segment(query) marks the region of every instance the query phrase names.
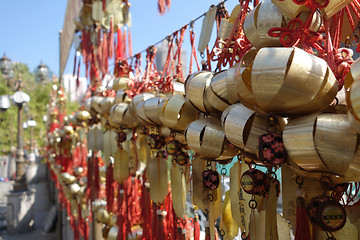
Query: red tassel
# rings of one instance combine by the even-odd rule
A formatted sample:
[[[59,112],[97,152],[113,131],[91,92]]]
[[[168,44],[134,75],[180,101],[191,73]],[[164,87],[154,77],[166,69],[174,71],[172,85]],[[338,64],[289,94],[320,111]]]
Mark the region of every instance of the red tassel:
[[[110,59],[112,59],[114,54],[114,41],[113,24],[113,18],[111,18],[110,21],[110,30],[108,39],[109,39],[108,55]]]
[[[106,0],[102,0],[103,5],[102,3],[102,9],[105,14],[106,10]]]
[[[177,218],[173,208],[172,194],[169,192],[165,200],[165,210],[167,213],[165,220],[167,224],[167,234],[168,238],[172,239],[177,233],[177,222],[176,220]]]
[[[143,180],[144,184],[142,185],[141,196],[140,201],[141,215],[143,218],[143,222],[142,226],[143,230],[143,235],[142,239],[145,240],[151,240],[152,238],[152,219],[153,211],[157,212],[156,211],[156,209],[152,207],[151,203],[149,189],[145,186],[146,182],[145,177],[144,175]]]
[[[122,36],[122,32],[119,26],[118,25],[117,32],[117,58],[121,60],[123,59],[122,48],[123,50],[122,43],[123,43]]]
[[[103,60],[103,74],[109,73],[108,72],[108,46],[107,35],[105,32],[103,35],[103,41],[102,45],[103,57],[102,62]]]
[[[163,215],[155,213],[157,214],[157,223],[156,228],[157,226],[155,237],[156,240],[164,240],[167,238],[164,236],[168,235],[166,233],[166,226],[165,219]]]
[[[194,240],[200,240],[200,228],[199,219],[198,215],[195,215],[194,220]]]
[[[310,238],[310,233],[309,222],[307,214],[305,207],[305,202],[304,198],[300,197],[298,197],[296,201],[297,202],[296,219],[296,223],[295,240],[309,240]]]
[[[128,30],[128,50],[130,58],[132,55],[133,57],[132,50],[132,40],[130,28]]]
[[[122,48],[123,46],[122,51],[123,57],[126,58],[127,56],[127,49],[126,45],[127,47],[126,40],[127,42],[126,35],[127,35],[126,32],[126,28],[124,28],[123,37],[123,44]]]
[[[210,240],[211,239],[210,234],[210,229],[207,227],[206,226],[205,233],[205,240]]]
[[[114,193],[112,187],[113,181],[114,183],[113,174],[113,166],[111,162],[110,164],[107,168],[106,185],[106,189],[107,205],[107,210],[110,212],[114,211],[113,210],[114,197]]]
[[[95,198],[99,198],[100,190],[99,172],[99,159],[100,158],[96,157],[94,159],[94,180],[95,194]]]

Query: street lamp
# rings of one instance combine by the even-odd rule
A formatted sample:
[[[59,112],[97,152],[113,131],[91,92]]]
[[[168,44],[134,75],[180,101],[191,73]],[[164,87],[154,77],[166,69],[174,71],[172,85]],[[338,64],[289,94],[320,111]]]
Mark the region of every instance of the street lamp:
[[[11,70],[11,60],[7,57],[5,53],[4,54],[2,58],[0,58],[0,69],[3,74],[8,74]]]
[[[47,66],[42,63],[40,63],[35,73],[36,77],[36,81],[38,82],[42,82],[47,79],[48,79],[48,70]]]
[[[12,97],[12,101],[18,108],[17,144],[16,159],[16,175],[13,190],[7,196],[8,206],[12,206],[11,209],[12,214],[7,216],[7,229],[8,233],[15,233],[21,230],[24,232],[31,230],[33,225],[31,224],[34,214],[34,210],[33,206],[34,200],[34,191],[27,188],[26,175],[26,164],[24,156],[23,127],[23,105],[30,101],[30,96],[22,91],[22,86],[21,75],[19,74],[18,80],[14,80],[10,60],[4,55],[4,57],[0,59],[0,68],[6,81],[8,86],[15,92]],[[0,98],[0,109],[6,110],[10,106],[5,98]]]
[[[15,180],[14,189],[16,191],[20,191],[25,190],[27,189],[25,173],[26,173],[26,164],[24,156],[23,127],[23,106],[24,104],[29,102],[30,100],[30,96],[25,93],[21,90],[22,82],[21,84],[21,79],[19,79],[19,87],[18,91],[15,92],[13,96],[13,101],[18,108],[18,118],[17,141],[16,164],[16,176]]]

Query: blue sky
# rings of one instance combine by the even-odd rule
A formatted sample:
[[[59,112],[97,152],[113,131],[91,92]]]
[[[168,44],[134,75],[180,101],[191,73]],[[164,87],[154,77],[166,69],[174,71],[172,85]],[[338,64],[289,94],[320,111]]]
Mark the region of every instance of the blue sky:
[[[2,56],[4,52],[13,61],[19,61],[27,64],[32,72],[39,65],[41,61],[49,66],[52,71],[57,75],[59,70],[59,32],[62,28],[65,14],[67,1],[53,1],[37,0],[33,1],[19,0],[12,0],[10,1],[2,1],[0,13],[0,19],[2,27],[0,37],[0,55]],[[157,0],[128,0],[131,3],[132,25],[131,31],[133,44],[133,53],[136,53],[146,48],[197,17],[208,10],[210,5],[218,3],[220,1],[212,0],[172,0],[170,11],[161,17],[157,12]],[[74,49],[71,49],[65,73],[72,73],[74,55]],[[234,6],[238,4],[238,0],[228,0],[226,5],[230,13]],[[195,22],[195,30],[198,40],[200,35],[202,20]],[[187,34],[183,45],[189,53],[189,38]],[[213,38],[211,44],[213,44]]]

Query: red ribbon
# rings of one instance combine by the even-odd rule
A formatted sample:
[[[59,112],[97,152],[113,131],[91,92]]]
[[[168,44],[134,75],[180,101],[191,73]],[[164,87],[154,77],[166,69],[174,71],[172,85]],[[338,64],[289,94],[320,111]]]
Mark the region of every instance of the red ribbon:
[[[325,53],[324,45],[323,47],[324,38],[321,34],[310,30],[305,26],[308,24],[304,24],[301,19],[295,18],[288,23],[286,28],[273,28],[268,31],[268,35],[272,37],[279,37],[280,43],[285,47],[294,47],[299,45],[306,51],[313,54],[313,48],[317,50],[321,53]]]

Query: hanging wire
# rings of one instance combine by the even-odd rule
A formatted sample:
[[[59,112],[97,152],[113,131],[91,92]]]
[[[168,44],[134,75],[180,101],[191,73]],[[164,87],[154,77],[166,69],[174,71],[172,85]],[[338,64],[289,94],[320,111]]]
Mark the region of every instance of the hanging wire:
[[[179,31],[184,27],[186,26],[190,26],[190,27],[197,21],[206,15],[207,12],[204,13],[193,20],[192,20],[179,29],[173,32],[175,33]],[[144,49],[136,54],[133,55],[123,60],[128,60],[132,59],[137,55],[146,52],[146,51],[148,48],[148,47]],[[154,44],[148,46],[155,46],[159,44],[163,41],[169,38],[172,34],[170,34],[158,41]],[[218,7],[222,5],[229,0],[224,0],[220,2],[216,5]],[[212,6],[214,6],[213,4]]]

